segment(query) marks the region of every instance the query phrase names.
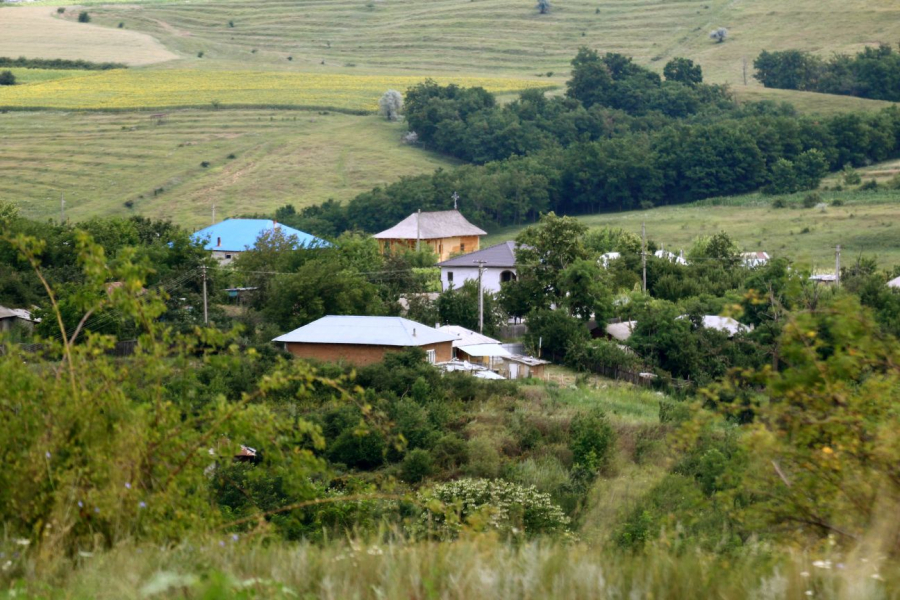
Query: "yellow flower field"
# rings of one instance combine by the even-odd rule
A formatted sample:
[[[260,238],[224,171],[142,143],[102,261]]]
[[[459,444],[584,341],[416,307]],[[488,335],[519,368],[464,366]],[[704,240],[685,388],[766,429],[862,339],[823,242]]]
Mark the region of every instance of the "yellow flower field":
[[[425,78],[414,76],[366,76],[280,72],[236,71],[142,70],[114,70],[101,72],[92,72],[61,79],[0,88],[0,108],[101,109],[152,109],[172,107],[231,106],[300,107],[366,112],[377,110],[378,98],[388,89],[403,91]],[[435,77],[441,84],[454,83],[464,86],[481,86],[492,92],[500,93],[550,87],[546,82],[499,78]]]

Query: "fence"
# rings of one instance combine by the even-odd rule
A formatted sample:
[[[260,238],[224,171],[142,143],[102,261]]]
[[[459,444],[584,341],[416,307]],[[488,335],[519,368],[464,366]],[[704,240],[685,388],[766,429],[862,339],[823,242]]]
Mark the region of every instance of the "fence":
[[[137,344],[137,340],[125,340],[121,341],[117,341],[114,346],[104,352],[108,355],[116,357],[126,357],[134,354]],[[47,345],[40,343],[22,343],[17,346],[22,352],[32,354],[38,354],[45,351]],[[0,344],[0,355],[4,355],[8,352],[6,345]]]

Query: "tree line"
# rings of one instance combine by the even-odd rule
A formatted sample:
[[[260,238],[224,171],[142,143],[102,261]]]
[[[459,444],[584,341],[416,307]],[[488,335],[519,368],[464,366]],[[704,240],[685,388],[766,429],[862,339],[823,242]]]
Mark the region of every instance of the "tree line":
[[[900,54],[889,45],[883,44],[877,47],[867,47],[856,55],[836,54],[827,60],[806,51],[792,50],[770,52],[764,51],[753,61],[756,72],[754,77],[766,87],[773,88],[816,92],[892,101],[900,101]]]
[[[343,204],[333,201],[299,210],[287,205],[275,217],[289,225],[327,237],[352,229],[374,232],[391,226],[416,210],[450,210],[454,191],[462,197],[467,217],[485,228],[533,222],[546,211],[572,215],[647,208],[765,189],[774,193],[789,193],[817,187],[823,175],[848,165],[861,166],[900,154],[900,110],[893,107],[874,114],[843,114],[826,118],[799,117],[790,105],[765,102],[736,105],[723,88],[703,84],[701,69],[686,59],[677,59],[665,67],[666,80],[622,56],[582,50],[573,62],[573,70],[565,98],[548,98],[536,91],[524,92],[518,100],[502,107],[483,89],[422,83],[406,92],[406,118],[424,145],[473,163],[424,175],[408,177],[364,193]]]
[[[94,62],[83,60],[53,59],[28,58],[21,56],[15,59],[8,57],[0,57],[0,67],[14,67],[23,68],[46,69],[75,70],[100,70],[123,69],[128,68],[128,64],[112,62]]]

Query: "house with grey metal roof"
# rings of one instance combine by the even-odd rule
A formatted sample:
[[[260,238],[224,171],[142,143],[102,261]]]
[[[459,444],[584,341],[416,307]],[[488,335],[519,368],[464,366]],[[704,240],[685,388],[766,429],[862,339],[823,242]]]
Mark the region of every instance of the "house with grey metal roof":
[[[499,292],[502,283],[517,279],[515,248],[517,244],[511,240],[468,254],[454,257],[437,264],[440,268],[443,290],[460,287],[468,280],[477,280],[480,264],[484,267],[483,279],[482,283],[485,290],[495,293]]]
[[[425,212],[420,211],[411,215],[396,225],[373,236],[380,244],[383,252],[392,251],[430,248],[438,256],[438,260],[445,260],[456,254],[464,254],[479,250],[480,236],[486,235],[485,231],[472,224],[457,210]]]
[[[273,339],[274,343],[282,343],[287,351],[298,357],[329,362],[344,362],[362,366],[383,361],[386,354],[417,346],[424,350],[430,363],[450,361],[452,357],[452,344],[456,337],[428,326],[400,317],[360,316],[327,316]]]

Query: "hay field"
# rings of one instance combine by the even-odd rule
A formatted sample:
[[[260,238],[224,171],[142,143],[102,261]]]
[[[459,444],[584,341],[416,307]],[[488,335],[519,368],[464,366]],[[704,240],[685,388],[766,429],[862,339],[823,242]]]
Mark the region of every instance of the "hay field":
[[[41,108],[95,110],[108,110],[212,106],[279,107],[329,109],[364,113],[377,111],[379,98],[388,89],[404,90],[422,81],[422,76],[368,76],[280,72],[276,71],[211,71],[119,69],[99,72],[82,71],[79,76],[28,85],[0,88],[0,108]],[[493,92],[502,93],[547,86],[545,81],[500,78],[438,77],[440,83],[457,83],[463,86],[481,86]]]
[[[579,218],[590,227],[618,227],[640,234],[642,221],[646,223],[647,237],[671,250],[688,250],[697,236],[708,235],[724,230],[746,251],[767,251],[771,256],[787,256],[800,265],[833,272],[835,245],[842,244],[844,264],[861,254],[877,255],[882,266],[900,266],[900,190],[871,192],[820,192],[824,202],[829,205],[824,211],[800,208],[804,193],[786,197],[789,207],[782,209],[771,208],[773,197],[756,194],[740,197],[707,200],[693,204],[655,208],[650,210],[594,215]],[[489,236],[482,244],[487,245],[515,238],[520,228],[506,228]],[[844,202],[844,206],[829,206],[835,198]]]
[[[238,62],[258,68],[320,67],[377,72],[463,72],[472,74],[525,73],[531,75],[553,71],[555,76],[564,76],[578,47],[585,45],[604,51],[622,52],[661,70],[667,59],[683,55],[699,61],[711,82],[743,83],[743,58],[751,61],[763,49],[803,48],[827,54],[854,50],[879,41],[894,44],[900,37],[900,4],[893,0],[562,0],[554,3],[550,15],[538,15],[531,2],[516,0],[310,0],[300,3],[277,0],[261,0],[251,3],[230,1],[202,2],[150,2],[97,8],[97,19],[113,26],[123,20],[128,28],[149,32],[186,57],[194,57],[202,49],[204,60],[189,59],[208,68],[213,61]],[[707,33],[718,26],[728,27],[732,35],[725,44],[714,44]]]
[[[61,58],[73,60],[81,59],[96,62],[120,62],[132,65],[144,65],[178,59],[177,55],[166,48],[157,40],[147,34],[125,29],[112,29],[92,23],[77,23],[74,11],[69,18],[60,18],[55,9],[47,7],[27,6],[0,7],[0,56],[56,59]]]
[[[272,210],[289,202],[299,207],[331,199],[342,200],[402,177],[451,166],[452,162],[400,142],[403,126],[376,118],[300,111],[244,110],[187,110],[170,112],[161,122],[147,113],[124,112],[116,113],[9,112],[0,115],[0,174],[0,200],[16,203],[27,217],[58,218],[61,194],[65,194],[67,218],[78,220],[97,216],[138,214],[169,218],[190,227],[207,225],[215,202],[219,218],[258,211]]]

